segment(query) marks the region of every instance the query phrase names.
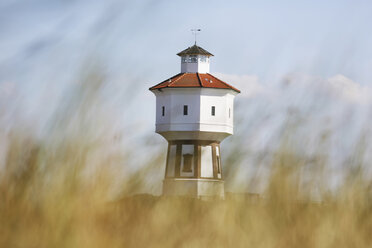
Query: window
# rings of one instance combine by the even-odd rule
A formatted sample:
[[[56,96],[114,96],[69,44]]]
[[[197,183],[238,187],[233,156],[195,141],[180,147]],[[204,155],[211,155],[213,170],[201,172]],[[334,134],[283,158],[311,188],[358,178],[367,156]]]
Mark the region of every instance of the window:
[[[231,109],[229,107],[229,119],[231,116]]]
[[[165,106],[162,106],[162,116],[165,116]]]
[[[201,56],[200,58],[200,62],[206,62],[207,61],[207,57],[205,56]]]
[[[183,111],[183,115],[188,115],[188,105],[184,105]]]
[[[211,115],[214,116],[215,116],[215,106],[212,106],[211,111]]]
[[[192,163],[193,155],[191,154],[183,154],[183,168],[182,172],[192,172]]]
[[[186,145],[182,145],[182,149],[181,168],[181,176],[193,176],[193,172],[194,150],[194,145],[192,144],[184,144]],[[185,173],[189,173],[190,174],[185,174]]]
[[[181,61],[182,63],[186,63],[187,61],[187,57],[185,56],[183,57],[182,57]]]
[[[189,62],[194,63],[198,62],[197,61],[197,56],[193,55],[192,54],[189,58]]]

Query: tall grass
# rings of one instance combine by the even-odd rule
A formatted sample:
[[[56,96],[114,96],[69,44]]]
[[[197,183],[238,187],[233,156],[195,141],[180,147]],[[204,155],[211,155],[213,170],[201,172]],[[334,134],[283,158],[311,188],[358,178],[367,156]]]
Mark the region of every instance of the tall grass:
[[[203,201],[181,197],[167,198],[148,195],[133,195],[149,177],[142,171],[127,173],[121,183],[112,165],[119,163],[125,165],[127,157],[115,150],[107,153],[108,145],[115,140],[97,135],[89,127],[89,110],[92,106],[89,99],[96,99],[101,85],[95,85],[96,89],[85,95],[81,92],[71,101],[76,103],[64,110],[64,115],[53,128],[48,139],[36,139],[26,131],[14,129],[5,136],[7,147],[0,182],[0,247],[91,247],[256,247],[372,247],[372,217],[371,182],[363,172],[363,166],[356,163],[341,186],[331,192],[321,185],[327,177],[322,170],[314,170],[307,174],[307,186],[303,188],[303,179],[300,173],[306,165],[305,159],[298,155],[289,148],[277,150],[277,155],[272,161],[270,174],[265,192],[258,198],[245,194],[227,194],[226,200]],[[151,162],[145,169],[162,168],[164,162],[160,159]],[[312,189],[315,185],[318,189],[316,201]],[[320,162],[313,168],[321,168],[326,165]],[[121,191],[112,191],[117,187]]]

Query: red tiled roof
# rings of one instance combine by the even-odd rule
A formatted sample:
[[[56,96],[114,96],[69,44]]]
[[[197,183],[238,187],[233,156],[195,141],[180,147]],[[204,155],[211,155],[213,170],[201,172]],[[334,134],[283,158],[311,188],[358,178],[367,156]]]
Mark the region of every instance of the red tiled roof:
[[[166,88],[208,88],[227,89],[231,89],[239,93],[241,91],[228,84],[208,73],[207,74],[197,73],[180,73],[150,88],[149,90],[152,90]]]

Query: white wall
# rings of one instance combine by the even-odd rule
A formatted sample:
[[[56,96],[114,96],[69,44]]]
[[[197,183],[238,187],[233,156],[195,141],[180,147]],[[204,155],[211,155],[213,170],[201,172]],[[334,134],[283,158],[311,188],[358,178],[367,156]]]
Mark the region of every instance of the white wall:
[[[198,63],[194,62],[186,62],[182,63],[181,61],[181,73],[185,73],[189,72],[190,73],[194,73],[198,72]]]
[[[191,124],[199,122],[200,108],[199,110],[200,100],[200,96],[192,89],[182,89],[164,89],[161,91],[156,90],[152,92],[154,92],[156,96],[156,125],[167,124],[167,125],[172,124],[174,127],[182,129],[182,124]],[[183,113],[183,106],[188,104],[188,115],[184,116]],[[165,116],[162,116],[162,106],[165,106]]]
[[[200,99],[199,95],[195,93],[196,92],[192,90],[185,89],[181,90],[177,90],[177,92],[172,94],[171,95],[170,113],[171,123],[176,126],[182,124],[190,124],[199,122],[200,114]],[[188,114],[186,115],[183,114],[184,109],[184,105],[188,105]]]
[[[208,62],[200,62],[198,65],[198,73],[209,73],[210,71],[210,63]]]
[[[155,90],[153,91],[156,96],[156,132],[160,133],[172,131],[192,131],[217,132],[231,134],[233,133],[233,117],[234,107],[233,102],[236,92],[232,90],[228,89],[196,88],[168,88],[161,91]],[[188,105],[188,115],[183,115],[183,106]],[[215,105],[215,116],[211,116],[211,107]],[[162,106],[165,106],[165,116],[162,116]],[[230,118],[229,115],[229,108],[230,110]]]
[[[182,59],[181,57],[181,73],[209,73],[210,69],[210,59],[205,56],[202,56],[198,55],[197,57],[197,61],[195,62],[182,62],[183,57]],[[202,57],[205,57],[205,60],[202,60]],[[187,58],[190,56],[185,56],[187,60]]]
[[[160,94],[159,97],[157,95],[156,100],[156,123],[168,123],[171,121],[170,116],[171,97],[171,95],[169,94]],[[165,106],[165,114],[163,117],[162,114],[162,106]]]

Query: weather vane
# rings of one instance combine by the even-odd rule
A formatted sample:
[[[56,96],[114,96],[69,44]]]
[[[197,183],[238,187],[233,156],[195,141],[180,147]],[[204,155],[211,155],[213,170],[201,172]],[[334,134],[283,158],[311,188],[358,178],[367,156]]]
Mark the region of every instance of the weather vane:
[[[196,37],[199,33],[200,31],[201,33],[201,29],[191,29],[192,34],[193,33],[195,40],[195,46],[196,44],[196,39],[197,41]]]

